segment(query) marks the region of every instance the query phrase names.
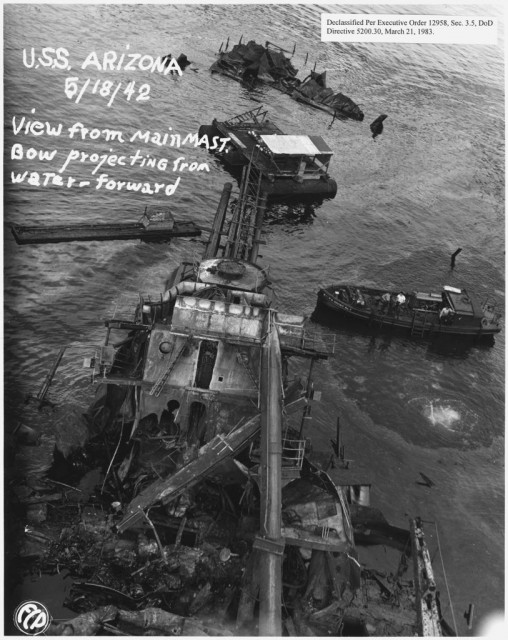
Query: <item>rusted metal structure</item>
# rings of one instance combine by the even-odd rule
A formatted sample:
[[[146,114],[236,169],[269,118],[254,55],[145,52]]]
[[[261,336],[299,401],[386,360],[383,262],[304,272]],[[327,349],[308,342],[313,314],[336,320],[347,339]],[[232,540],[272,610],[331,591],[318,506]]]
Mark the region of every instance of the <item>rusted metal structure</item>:
[[[303,80],[297,77],[298,71],[293,65],[291,61],[296,49],[296,44],[292,53],[273,43],[267,41],[264,46],[251,41],[243,45],[241,41],[228,52],[228,46],[218,52],[217,59],[210,68],[211,72],[223,75],[250,87],[260,83],[269,85],[278,90],[291,96],[293,99],[330,114],[337,118],[362,121],[364,117],[363,111],[351,98],[328,87],[326,83],[326,71],[316,73],[315,66]],[[289,54],[291,58],[285,57],[285,53]]]
[[[324,462],[309,449],[310,403],[318,398],[311,381],[313,363],[334,351],[323,339],[308,334],[303,317],[280,312],[270,305],[268,271],[257,264],[266,201],[260,189],[260,171],[251,163],[244,169],[240,195],[228,217],[229,186],[224,190],[201,262],[183,262],[159,298],[142,296],[132,318],[113,318],[107,321],[107,340],[93,360],[93,377],[99,389],[89,413],[95,429],[106,433],[120,430],[119,461],[110,460],[120,486],[130,476],[137,479],[115,522],[118,535],[151,529],[166,563],[168,554],[156,531],[162,526],[176,530],[176,548],[185,534],[211,546],[213,528],[223,510],[206,526],[193,512],[193,503],[211,480],[219,487],[235,486],[243,492],[234,504],[227,498],[238,519],[224,534],[234,540],[245,519],[249,523],[248,550],[242,557],[243,574],[237,584],[236,631],[241,635],[322,635],[332,632],[373,629],[376,635],[410,635],[417,630],[412,582],[401,587],[401,569],[394,584],[360,568],[351,513],[353,502],[367,509],[370,482],[349,472],[337,434],[336,456]],[[406,544],[402,531],[383,523],[370,542]],[[293,357],[305,358],[310,364],[307,380],[292,380],[288,372]],[[227,548],[219,554],[225,563],[232,554]],[[256,514],[257,524],[248,519],[251,507]],[[386,607],[386,591],[392,595]]]

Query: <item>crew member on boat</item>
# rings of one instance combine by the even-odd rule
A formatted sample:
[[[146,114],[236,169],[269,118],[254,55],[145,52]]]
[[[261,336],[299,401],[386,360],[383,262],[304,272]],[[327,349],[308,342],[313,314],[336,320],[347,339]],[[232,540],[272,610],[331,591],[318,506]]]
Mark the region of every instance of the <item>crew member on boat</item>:
[[[387,308],[390,306],[391,296],[389,292],[385,292],[381,297],[382,311],[386,313]]]
[[[357,306],[364,307],[365,305],[365,300],[359,289],[356,289],[356,299],[355,301]]]
[[[397,317],[399,316],[401,308],[406,302],[406,296],[402,293],[404,292],[400,292],[396,297],[395,301],[395,305]]]
[[[444,324],[451,324],[451,323],[453,319],[454,311],[450,307],[446,306],[444,306],[441,310],[439,314],[439,320]]]

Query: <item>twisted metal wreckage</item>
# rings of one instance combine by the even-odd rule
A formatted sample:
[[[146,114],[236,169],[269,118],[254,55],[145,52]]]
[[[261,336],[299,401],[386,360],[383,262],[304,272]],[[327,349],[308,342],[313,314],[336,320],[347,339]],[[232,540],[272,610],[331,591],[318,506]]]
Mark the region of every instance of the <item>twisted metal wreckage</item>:
[[[316,72],[315,68],[302,80],[297,77],[298,71],[284,54],[294,54],[296,46],[291,53],[276,45],[267,41],[264,47],[252,40],[242,45],[242,40],[229,51],[229,37],[223,50],[220,46],[216,60],[209,69],[213,73],[217,73],[251,86],[260,83],[266,84],[288,95],[292,98],[307,105],[330,114],[335,118],[363,121],[364,114],[360,107],[349,97],[328,87],[326,80],[327,71]]]
[[[239,194],[226,221],[232,185],[226,183],[201,261],[182,263],[172,275],[166,290],[158,299],[141,296],[132,319],[114,317],[106,322],[107,340],[90,363],[98,393],[88,412],[92,456],[102,457],[106,471],[100,495],[107,509],[81,503],[78,516],[65,526],[45,557],[57,566],[68,566],[75,580],[71,607],[81,615],[67,622],[53,623],[49,633],[72,635],[161,633],[175,635],[348,635],[442,635],[443,627],[437,590],[420,521],[412,521],[410,532],[390,526],[369,503],[369,482],[356,476],[345,460],[338,431],[333,453],[313,451],[310,440],[311,403],[318,398],[311,381],[313,364],[333,353],[334,345],[308,333],[302,316],[280,313],[271,304],[268,271],[257,264],[267,197],[261,189],[262,175],[252,162],[244,168]],[[394,572],[388,573],[362,566],[356,543],[392,545],[397,551]],[[302,381],[292,372],[302,360],[309,361],[308,377]],[[412,555],[414,572],[408,577],[408,555]]]

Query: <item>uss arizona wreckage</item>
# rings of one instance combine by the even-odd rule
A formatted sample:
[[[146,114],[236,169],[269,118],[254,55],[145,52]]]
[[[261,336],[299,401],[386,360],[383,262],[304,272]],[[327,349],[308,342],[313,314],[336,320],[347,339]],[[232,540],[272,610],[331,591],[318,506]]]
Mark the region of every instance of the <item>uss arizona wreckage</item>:
[[[268,194],[261,189],[263,175],[252,162],[244,167],[240,195],[227,218],[231,186],[226,184],[201,261],[183,262],[172,275],[160,297],[142,296],[130,317],[114,317],[106,321],[106,341],[88,363],[98,392],[86,415],[90,441],[88,455],[102,464],[102,491],[91,494],[104,505],[98,510],[84,503],[64,529],[55,514],[39,527],[43,542],[60,530],[55,542],[41,554],[40,563],[68,566],[74,581],[69,606],[79,613],[75,619],[53,624],[48,633],[71,635],[150,633],[178,635],[442,635],[443,627],[439,599],[421,523],[412,519],[408,531],[391,526],[369,503],[370,479],[359,477],[344,458],[338,422],[333,453],[312,450],[311,406],[318,396],[312,385],[312,366],[333,353],[333,344],[308,332],[303,316],[283,314],[272,305],[268,271],[257,263]],[[383,544],[395,550],[392,574],[364,565],[361,548]],[[309,374],[302,379],[297,373],[307,361]]]
[[[223,44],[217,55],[217,59],[210,68],[210,72],[225,76],[249,86],[259,83],[264,83],[288,95],[293,99],[330,114],[335,118],[362,121],[364,117],[363,111],[352,99],[340,92],[327,87],[326,71],[316,72],[315,68],[302,80],[298,78],[298,71],[284,54],[294,55],[296,45],[291,53],[272,43],[266,42],[264,46],[252,41],[242,45],[242,40],[229,51],[229,37],[223,50]]]

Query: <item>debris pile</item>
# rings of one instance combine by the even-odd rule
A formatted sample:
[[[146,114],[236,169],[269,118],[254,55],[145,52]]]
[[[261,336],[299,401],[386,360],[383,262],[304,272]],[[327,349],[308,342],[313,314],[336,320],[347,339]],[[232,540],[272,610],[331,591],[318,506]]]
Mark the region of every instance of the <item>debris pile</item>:
[[[24,511],[25,526],[20,557],[28,573],[67,574],[73,583],[63,605],[77,615],[71,620],[54,622],[47,633],[54,635],[257,635],[260,575],[258,523],[261,497],[255,483],[242,472],[233,477],[231,466],[219,476],[208,476],[172,502],[150,507],[144,520],[120,534],[118,525],[125,516],[125,507],[116,499],[115,483],[97,468],[87,470],[74,487],[49,479],[15,487],[18,504]],[[283,554],[283,626],[290,635],[351,635],[360,629],[371,635],[412,635],[415,625],[413,581],[403,578],[409,564],[404,553],[398,570],[393,573],[369,570],[360,565],[348,542],[336,499],[328,491],[324,476],[311,476],[291,481],[283,490],[282,522],[286,543]],[[336,552],[340,545],[347,545],[348,553]],[[325,483],[320,488],[315,484],[317,477]],[[124,491],[131,485],[123,483]]]
[[[266,46],[258,44],[254,41],[250,41],[246,44],[239,43],[229,51],[221,51],[210,69],[214,73],[220,73],[239,81],[250,84],[260,81],[270,85],[299,101],[329,113],[339,118],[349,118],[360,121],[364,119],[364,114],[356,103],[345,95],[326,86],[326,71],[317,73],[314,69],[302,82],[297,76],[298,71],[284,54],[285,50],[267,41]]]
[[[326,86],[326,71],[319,73],[311,71],[310,75],[293,91],[293,97],[300,101],[308,103],[315,103],[315,106],[319,105],[328,112],[360,121],[364,119],[364,114],[356,103],[347,96]]]
[[[33,575],[38,573],[53,574],[65,572],[74,580],[64,606],[80,615],[74,619],[54,626],[48,631],[52,635],[96,635],[115,629],[124,633],[167,635],[232,635],[231,605],[238,600],[245,561],[255,525],[250,516],[243,516],[223,488],[205,481],[193,495],[184,496],[176,505],[152,509],[144,522],[120,536],[114,526],[122,517],[121,505],[116,501],[107,507],[111,496],[107,487],[102,495],[104,476],[93,470],[85,474],[76,489],[55,481],[41,480],[36,487],[20,486],[15,489],[19,508],[24,511],[25,528],[21,538],[20,560],[25,563],[25,571]],[[91,494],[84,489],[93,474],[96,483]],[[52,484],[61,486],[58,492],[48,493]],[[173,516],[179,509],[186,514],[182,517]],[[245,499],[246,508],[251,503]]]
[[[252,40],[245,44],[237,44],[228,52],[221,52],[217,61],[212,65],[211,70],[222,73],[226,72],[245,81],[252,81],[256,79],[275,86],[284,91],[288,92],[301,83],[296,77],[298,71],[280,49],[276,49],[261,45]]]

